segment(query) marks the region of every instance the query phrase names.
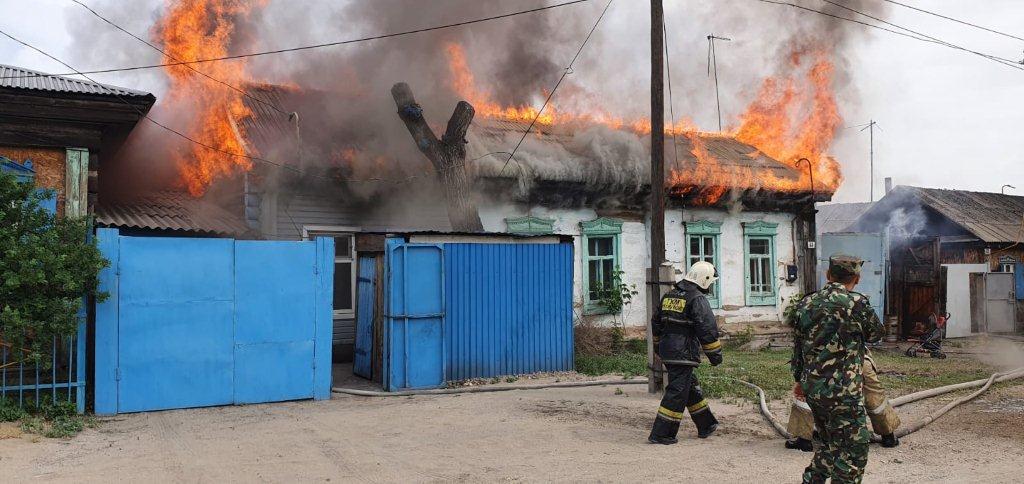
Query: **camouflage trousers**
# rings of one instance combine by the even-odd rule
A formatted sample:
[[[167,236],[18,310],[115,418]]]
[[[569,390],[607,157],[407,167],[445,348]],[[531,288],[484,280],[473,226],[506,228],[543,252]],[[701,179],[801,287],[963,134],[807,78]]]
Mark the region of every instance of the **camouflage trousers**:
[[[885,391],[878,378],[876,368],[870,356],[866,354],[862,370],[863,383],[864,404],[874,432],[880,435],[884,435],[894,433],[901,423],[900,419],[886,397]],[[794,399],[791,409],[787,426],[787,430],[792,436],[810,440],[815,426],[813,417],[809,406],[806,402]]]
[[[807,402],[811,409],[820,438],[810,465],[806,468],[803,477],[803,483],[823,483],[831,477],[833,483],[860,483],[867,463],[870,433],[867,427],[867,418],[865,410],[859,399],[829,400],[808,397]]]

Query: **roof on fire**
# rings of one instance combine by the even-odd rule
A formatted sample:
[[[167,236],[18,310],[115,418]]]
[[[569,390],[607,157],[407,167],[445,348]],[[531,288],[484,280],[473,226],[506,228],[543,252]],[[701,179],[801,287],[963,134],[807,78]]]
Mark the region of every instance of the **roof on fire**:
[[[862,219],[875,215],[890,212],[908,203],[916,203],[928,207],[987,243],[1015,243],[1024,241],[1024,197],[997,193],[915,187],[911,186],[897,186],[865,213]]]
[[[241,218],[215,204],[200,198],[194,198],[183,192],[171,191],[159,191],[133,200],[120,202],[100,202],[96,208],[96,220],[99,225],[120,228],[176,231],[229,236],[241,236],[250,230]]]
[[[151,93],[64,76],[49,74],[29,69],[7,65],[0,64],[0,88],[18,89],[30,91],[70,94],[82,94],[132,98],[141,97],[153,97]]]

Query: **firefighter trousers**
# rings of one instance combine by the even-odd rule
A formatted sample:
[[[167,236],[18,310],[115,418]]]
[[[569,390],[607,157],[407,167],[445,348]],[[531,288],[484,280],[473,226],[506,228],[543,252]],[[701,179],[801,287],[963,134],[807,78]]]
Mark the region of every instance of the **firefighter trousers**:
[[[684,412],[688,410],[691,418],[697,428],[699,436],[706,436],[718,422],[715,418],[704,397],[698,381],[694,373],[695,366],[679,365],[666,365],[668,377],[668,384],[656,416],[650,436],[652,440],[675,441]]]
[[[900,418],[892,407],[878,378],[876,368],[870,355],[865,355],[862,371],[863,381],[864,406],[874,432],[880,435],[884,435],[894,433],[901,423]],[[787,431],[795,437],[811,440],[815,426],[814,421],[810,408],[806,402],[794,399],[787,427]]]

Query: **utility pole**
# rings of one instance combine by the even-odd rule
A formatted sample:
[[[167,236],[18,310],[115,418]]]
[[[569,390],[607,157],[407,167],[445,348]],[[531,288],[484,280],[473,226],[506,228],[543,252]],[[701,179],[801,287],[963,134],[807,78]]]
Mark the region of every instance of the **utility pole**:
[[[721,132],[723,128],[722,121],[721,108],[717,70],[717,60],[715,48],[715,40],[730,41],[732,40],[724,37],[716,36],[712,33],[706,37],[709,43],[708,60],[708,72],[709,76],[713,74],[714,78],[719,131]]]
[[[662,0],[651,0],[651,175],[650,213],[651,219],[651,251],[650,255],[651,269],[647,278],[651,312],[659,305],[661,297],[660,276],[660,268],[665,256],[664,209],[665,200],[664,189],[664,16]],[[660,363],[655,357],[656,349],[653,345],[653,330],[649,321],[647,334],[648,338],[649,393],[656,393],[662,389],[661,380],[664,374],[655,365],[656,359]]]
[[[874,129],[877,123],[872,120],[860,131],[869,130],[870,148],[869,154],[870,158],[870,171],[869,169],[870,177],[869,183],[870,189],[870,195],[869,202],[874,202],[874,173],[873,150],[873,137]]]

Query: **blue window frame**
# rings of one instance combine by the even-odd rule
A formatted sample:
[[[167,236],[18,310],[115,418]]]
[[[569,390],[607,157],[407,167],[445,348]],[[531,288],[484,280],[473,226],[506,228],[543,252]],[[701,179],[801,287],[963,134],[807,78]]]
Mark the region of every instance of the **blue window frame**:
[[[713,284],[707,296],[710,304],[713,308],[721,308],[720,288],[722,272],[719,262],[721,224],[703,220],[685,223],[686,234],[687,262],[684,271],[697,262],[704,261],[713,264],[718,270],[720,279]]]
[[[745,301],[747,306],[754,306],[775,305],[777,300],[776,281],[775,246],[775,240],[778,224],[760,221],[743,223],[744,233],[744,245]]]
[[[614,272],[620,268],[620,240],[622,229],[622,221],[603,217],[595,220],[581,223],[582,233],[582,250],[584,281],[584,314],[604,314],[609,312],[600,302],[600,288],[613,286],[614,280]]]

